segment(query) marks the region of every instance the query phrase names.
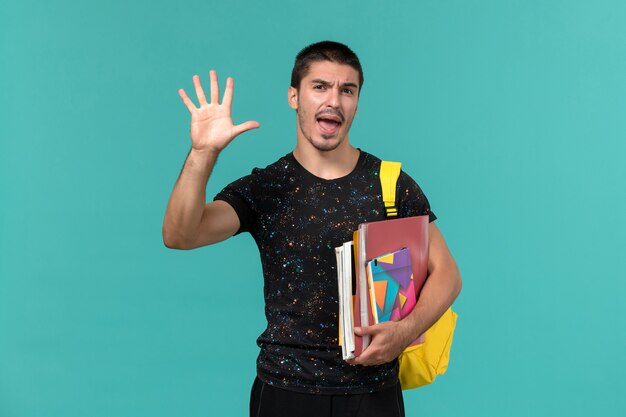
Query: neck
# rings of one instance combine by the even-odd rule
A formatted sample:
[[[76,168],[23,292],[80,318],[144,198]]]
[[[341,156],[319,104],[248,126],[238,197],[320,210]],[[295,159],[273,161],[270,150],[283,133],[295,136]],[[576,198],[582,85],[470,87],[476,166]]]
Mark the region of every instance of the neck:
[[[308,171],[312,174],[320,178],[330,180],[343,177],[353,171],[359,159],[360,151],[353,147],[347,140],[335,149],[331,151],[321,151],[315,148],[309,142],[298,141],[296,147],[293,151],[294,158]]]

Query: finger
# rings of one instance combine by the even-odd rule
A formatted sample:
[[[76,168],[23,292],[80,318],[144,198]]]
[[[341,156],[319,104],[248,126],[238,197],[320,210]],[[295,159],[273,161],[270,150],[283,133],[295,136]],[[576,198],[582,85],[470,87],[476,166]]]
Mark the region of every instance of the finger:
[[[215,70],[210,70],[210,82],[211,94],[210,92],[211,99],[211,103],[214,104],[219,104],[219,93],[220,95],[218,81],[217,75]]]
[[[365,326],[363,327],[354,327],[354,331],[357,336],[372,335],[376,333],[376,326]]]
[[[185,91],[182,88],[178,90],[178,93],[184,103],[190,112],[192,112],[196,109],[195,105],[188,96]]]
[[[361,358],[362,354],[359,356],[357,356],[351,359],[346,360],[346,362],[353,366],[356,365],[360,365],[361,363]]]
[[[207,104],[207,101],[198,75],[194,75],[193,77],[193,81],[196,93],[198,100],[200,106]]]
[[[229,109],[232,105],[232,100],[234,84],[234,80],[230,77],[228,77],[226,82],[226,86],[223,98],[222,104],[228,107]]]
[[[252,129],[259,128],[260,126],[259,122],[253,121],[248,121],[233,127],[233,130],[236,136],[242,133]]]
[[[373,354],[369,354],[367,355],[362,355],[358,358],[360,358],[359,364],[363,366],[373,366],[380,365],[384,363],[378,355]]]
[[[370,354],[369,356],[365,351],[362,354],[357,357],[353,359],[353,363],[351,363],[355,365],[368,366],[369,364],[368,362]]]

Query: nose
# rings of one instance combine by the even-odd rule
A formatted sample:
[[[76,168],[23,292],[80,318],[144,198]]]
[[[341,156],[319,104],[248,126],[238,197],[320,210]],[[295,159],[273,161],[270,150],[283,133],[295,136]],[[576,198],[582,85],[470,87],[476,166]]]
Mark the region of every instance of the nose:
[[[329,88],[328,91],[327,103],[328,107],[336,108],[339,107],[339,89],[337,88]]]

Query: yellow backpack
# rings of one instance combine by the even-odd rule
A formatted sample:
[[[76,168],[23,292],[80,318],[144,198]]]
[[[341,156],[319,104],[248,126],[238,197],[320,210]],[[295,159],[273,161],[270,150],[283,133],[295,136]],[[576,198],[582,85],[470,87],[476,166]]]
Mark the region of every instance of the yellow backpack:
[[[450,350],[457,317],[450,307],[424,334],[424,343],[408,347],[399,356],[400,369],[399,374],[400,383],[403,390],[417,388],[432,383],[438,375],[444,374],[448,366]],[[396,199],[396,185],[400,174],[401,166],[400,162],[381,161],[380,177],[383,199],[385,206],[386,214],[388,218],[397,216]]]

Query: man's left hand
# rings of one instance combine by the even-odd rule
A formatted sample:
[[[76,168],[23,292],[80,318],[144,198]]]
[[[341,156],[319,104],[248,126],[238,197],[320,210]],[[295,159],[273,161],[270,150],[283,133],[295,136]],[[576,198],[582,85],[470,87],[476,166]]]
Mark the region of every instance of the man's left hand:
[[[352,365],[361,365],[365,366],[380,365],[391,361],[399,356],[400,354],[413,340],[406,322],[387,322],[365,327],[354,327],[355,333],[358,336],[371,335],[371,340],[370,344],[358,357],[346,361]]]

